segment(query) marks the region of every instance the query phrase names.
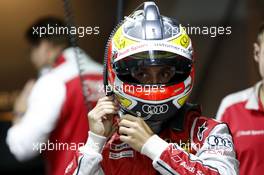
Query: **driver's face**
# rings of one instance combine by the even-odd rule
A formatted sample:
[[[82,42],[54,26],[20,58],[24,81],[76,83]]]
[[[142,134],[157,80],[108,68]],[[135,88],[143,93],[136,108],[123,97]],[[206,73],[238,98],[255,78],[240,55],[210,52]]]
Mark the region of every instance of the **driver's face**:
[[[164,84],[169,82],[171,78],[175,75],[175,73],[174,69],[170,66],[150,66],[148,67],[139,67],[133,70],[132,73],[132,77],[133,77],[141,83],[144,84]]]

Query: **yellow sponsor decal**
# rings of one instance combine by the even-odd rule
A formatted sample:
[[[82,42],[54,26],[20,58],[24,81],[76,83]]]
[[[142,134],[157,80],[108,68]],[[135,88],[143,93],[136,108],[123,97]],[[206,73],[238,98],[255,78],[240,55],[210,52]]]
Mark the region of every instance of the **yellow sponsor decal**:
[[[121,96],[116,94],[117,99],[121,104],[123,106],[127,108],[128,107],[132,104],[132,101],[125,98]]]
[[[179,45],[185,48],[186,48],[188,47],[190,43],[190,39],[188,35],[186,33],[183,27],[180,27],[181,32],[182,34],[178,37],[177,38],[170,41],[171,43],[179,46]]]
[[[124,36],[122,32],[122,27],[120,27],[116,32],[116,33],[113,38],[114,43],[115,45],[119,50],[131,45],[136,44],[134,43],[138,43],[136,41],[129,39]]]
[[[186,101],[189,95],[188,94],[182,97],[177,101],[180,106],[182,106]]]

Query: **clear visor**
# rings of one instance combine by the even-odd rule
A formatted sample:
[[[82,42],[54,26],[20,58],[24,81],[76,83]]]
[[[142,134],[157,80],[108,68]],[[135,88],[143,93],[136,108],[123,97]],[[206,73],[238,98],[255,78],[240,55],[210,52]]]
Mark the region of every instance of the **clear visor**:
[[[113,67],[115,71],[118,78],[124,82],[132,84],[165,84],[165,85],[178,83],[183,81],[189,76],[191,69],[192,65],[192,61],[186,58],[176,54],[168,52],[162,51],[148,51],[136,54],[135,54],[122,59],[122,60],[113,63]]]

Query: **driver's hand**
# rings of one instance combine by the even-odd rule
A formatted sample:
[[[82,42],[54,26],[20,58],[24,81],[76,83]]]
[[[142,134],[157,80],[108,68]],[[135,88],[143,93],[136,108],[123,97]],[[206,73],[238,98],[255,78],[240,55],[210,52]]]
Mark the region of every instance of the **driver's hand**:
[[[119,108],[117,103],[114,101],[114,97],[112,96],[107,96],[99,99],[96,105],[88,114],[89,125],[90,131],[98,135],[104,136],[109,138],[115,129],[115,128],[113,125],[113,116],[117,114]]]
[[[133,116],[128,114],[127,114],[122,117],[120,122],[119,125],[120,140],[126,143],[131,146],[135,150],[140,152],[142,147],[151,136],[155,134],[152,131],[142,118]]]

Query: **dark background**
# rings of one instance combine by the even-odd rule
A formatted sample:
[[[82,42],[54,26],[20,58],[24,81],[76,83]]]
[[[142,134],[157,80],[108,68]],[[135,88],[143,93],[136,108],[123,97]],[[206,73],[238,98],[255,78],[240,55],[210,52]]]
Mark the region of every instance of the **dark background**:
[[[258,75],[258,70],[253,58],[253,44],[260,21],[264,19],[264,0],[157,0],[156,2],[160,9],[161,14],[175,18],[183,24],[193,26],[232,26],[231,35],[218,36],[213,38],[208,35],[192,35],[196,57],[196,77],[195,84],[190,101],[202,104],[204,116],[214,117],[220,102],[223,97],[232,92],[244,89],[252,85],[260,79]],[[13,117],[9,113],[15,96],[29,78],[36,78],[36,72],[31,64],[29,59],[28,46],[24,38],[24,32],[30,24],[40,17],[51,15],[64,17],[62,0],[0,0],[0,111],[0,174],[11,174],[17,171],[21,173],[31,171],[38,172],[42,171],[39,161],[30,162],[22,165],[15,162],[14,158],[10,156],[4,142],[6,131],[10,125],[10,121]],[[117,8],[119,0],[72,0],[72,6],[74,15],[75,23],[80,26],[99,26],[100,30],[100,35],[85,35],[85,37],[79,39],[80,46],[92,57],[99,62],[103,62],[104,47],[110,33],[116,22],[117,14]],[[123,0],[122,10],[124,15],[128,15],[139,5],[144,1],[141,0]]]

